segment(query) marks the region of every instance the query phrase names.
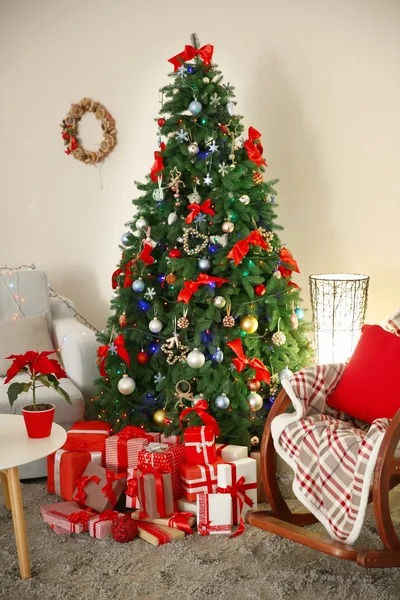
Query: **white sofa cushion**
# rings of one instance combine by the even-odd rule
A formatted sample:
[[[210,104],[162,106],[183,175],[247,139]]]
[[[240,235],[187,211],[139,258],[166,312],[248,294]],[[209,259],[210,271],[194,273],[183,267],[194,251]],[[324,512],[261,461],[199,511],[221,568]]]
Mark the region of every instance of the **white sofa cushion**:
[[[51,403],[55,405],[55,414],[54,421],[60,424],[78,421],[83,419],[84,409],[84,400],[82,394],[72,381],[66,378],[61,378],[60,383],[61,387],[69,394],[72,404],[72,406],[67,403],[64,398],[57,393],[52,388],[40,387],[36,390],[36,402]],[[32,403],[32,391],[21,393],[11,408],[8,397],[7,390],[10,384],[4,384],[5,378],[0,378],[0,414],[21,414],[21,408],[26,405]],[[25,372],[16,376],[12,382],[18,382],[29,381],[29,377]]]
[[[23,354],[30,350],[42,352],[43,351],[53,351],[54,349],[47,327],[46,319],[42,316],[37,316],[33,317],[25,318],[12,321],[0,321],[0,376],[4,377],[13,360],[5,358],[14,354]],[[56,358],[55,354],[52,358]]]

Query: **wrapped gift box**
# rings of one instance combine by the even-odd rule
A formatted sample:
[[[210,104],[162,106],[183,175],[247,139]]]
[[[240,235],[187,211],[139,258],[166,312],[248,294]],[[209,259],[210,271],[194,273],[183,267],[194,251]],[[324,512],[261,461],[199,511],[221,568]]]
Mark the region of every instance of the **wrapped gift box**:
[[[221,534],[231,533],[232,523],[232,497],[228,494],[211,494],[203,492],[197,495],[197,530],[200,535]]]
[[[189,534],[193,534],[191,527],[195,524],[196,520],[196,516],[190,512],[177,512],[168,517],[162,518],[153,518],[155,519],[148,518],[142,519],[140,513],[141,512],[135,512],[131,515],[134,520],[138,520],[168,527],[171,527],[179,529]]]
[[[76,450],[68,450],[64,448],[69,445],[71,448],[71,444],[67,441],[63,448],[58,450],[47,457],[47,470],[48,474],[47,483],[47,489],[49,493],[55,494],[67,501],[72,500],[77,480],[82,476],[85,469],[91,461],[101,466],[103,459],[102,451]]]
[[[77,442],[81,445],[81,449],[93,451],[98,451],[102,452],[104,458],[105,452],[105,441],[111,434],[111,428],[109,424],[103,421],[84,421],[82,422],[77,422],[71,427],[67,433],[67,439],[66,446],[70,443],[72,444]]]
[[[180,477],[179,470],[180,465],[186,461],[186,451],[183,445],[168,446],[168,448],[160,449],[155,448],[152,452],[152,444],[141,451],[138,456],[138,468],[147,466],[160,467],[170,470],[172,479],[173,497],[175,501],[183,496]]]
[[[162,433],[160,437],[160,438],[161,443],[164,443],[170,445],[174,445],[181,444],[182,442],[182,436],[181,434],[177,435],[170,435],[166,436],[166,435]]]
[[[198,493],[202,492],[215,493],[217,488],[217,470],[218,460],[216,463],[209,465],[194,465],[187,462],[180,465],[179,469],[181,478],[182,490],[183,494],[188,501],[195,501]]]
[[[238,460],[244,458],[248,457],[248,446],[242,446],[226,444],[216,444],[216,452],[218,457],[223,459],[226,462],[230,462]]]
[[[185,498],[182,498],[177,501],[177,505],[178,511],[190,513],[194,515],[197,515],[197,504],[196,500],[194,501],[190,501]]]
[[[60,502],[41,506],[40,510],[43,517],[44,522],[50,525],[58,533],[62,532],[58,530],[67,530],[68,532],[79,533],[88,530],[89,525],[89,521],[94,515],[94,511],[89,509],[83,509],[76,501],[71,501],[69,502]]]
[[[105,453],[106,457],[106,468],[117,473],[126,472],[129,467],[135,468],[138,464],[138,455],[141,450],[151,442],[159,442],[160,438],[160,433],[148,433],[139,427],[131,426],[127,426],[117,434],[113,435],[106,439]]]
[[[140,503],[138,493],[137,480],[135,472],[137,470],[134,468],[128,468],[127,475],[127,487],[125,491],[126,495],[126,508],[140,509]]]
[[[217,458],[214,429],[212,425],[204,425],[202,426],[195,426],[187,427],[184,432],[184,444],[186,449],[187,461],[192,464],[212,464],[216,462]]]
[[[172,528],[141,521],[137,521],[138,527],[138,536],[154,546],[157,546],[171,542],[185,537],[185,533],[177,528]]]
[[[266,503],[267,501],[263,484],[261,474],[261,460],[259,451],[255,451],[250,453],[250,457],[256,461],[257,465],[257,503]]]
[[[255,460],[251,458],[244,458],[237,461],[218,465],[217,469],[218,483],[217,491],[223,494],[228,487],[233,487],[238,491],[243,503],[242,509],[240,500],[234,498],[232,504],[232,523],[235,525],[240,523],[241,516],[243,520],[248,510],[257,508],[257,465]]]
[[[91,537],[98,539],[102,539],[106,536],[111,534],[113,521],[124,514],[113,510],[107,510],[89,520],[89,533]]]
[[[77,487],[74,494],[74,498],[82,505],[93,508],[99,513],[109,509],[113,509],[126,486],[126,473],[117,474],[112,471],[107,470],[91,461],[86,468],[82,476],[77,482]]]
[[[174,513],[174,504],[172,488],[171,472],[160,472],[156,470],[153,472],[146,472],[138,468],[136,471],[137,485],[140,507],[140,514],[146,518],[157,519],[155,518],[165,517]]]

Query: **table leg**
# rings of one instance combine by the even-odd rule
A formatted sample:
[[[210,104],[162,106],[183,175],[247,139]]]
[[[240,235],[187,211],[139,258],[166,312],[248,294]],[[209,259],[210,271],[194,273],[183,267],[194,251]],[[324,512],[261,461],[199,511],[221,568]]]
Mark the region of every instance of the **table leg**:
[[[19,560],[20,572],[22,578],[30,578],[31,574],[30,563],[27,540],[26,529],[22,499],[19,477],[18,468],[14,467],[6,471],[9,487],[12,514],[16,541],[17,551]]]
[[[5,506],[7,510],[11,510],[10,498],[9,494],[9,490],[7,477],[5,472],[1,471],[0,472],[0,479],[2,484],[3,492],[4,496]]]

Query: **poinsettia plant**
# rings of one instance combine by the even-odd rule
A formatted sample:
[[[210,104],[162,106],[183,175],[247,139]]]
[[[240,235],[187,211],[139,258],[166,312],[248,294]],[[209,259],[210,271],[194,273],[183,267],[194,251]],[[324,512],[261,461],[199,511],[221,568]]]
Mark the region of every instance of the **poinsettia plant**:
[[[14,361],[7,372],[5,383],[9,383],[19,372],[26,372],[30,377],[30,382],[16,382],[10,385],[7,392],[11,406],[22,392],[27,392],[32,388],[33,400],[33,409],[38,410],[36,402],[36,388],[42,386],[50,388],[51,387],[56,391],[71,405],[71,401],[69,395],[60,385],[58,379],[67,377],[66,373],[57,360],[50,359],[49,355],[54,354],[56,350],[39,352],[35,351],[29,351],[24,354],[12,355],[6,358]]]

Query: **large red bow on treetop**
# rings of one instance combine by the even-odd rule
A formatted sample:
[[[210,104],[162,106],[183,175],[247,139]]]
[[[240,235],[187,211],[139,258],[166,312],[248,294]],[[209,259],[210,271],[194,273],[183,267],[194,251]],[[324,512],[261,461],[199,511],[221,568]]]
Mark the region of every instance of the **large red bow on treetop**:
[[[293,271],[300,273],[297,261],[293,257],[291,252],[286,248],[282,248],[279,257],[281,262],[290,266],[288,267],[281,265],[278,268],[284,278],[290,277]]]
[[[236,368],[239,373],[247,366],[256,370],[255,379],[258,381],[265,381],[269,386],[270,380],[270,373],[266,367],[258,358],[254,358],[250,360],[245,356],[241,340],[238,338],[226,344],[236,353],[237,357],[232,360]]]
[[[124,283],[124,288],[130,287],[132,285],[133,281],[132,271],[133,261],[128,261],[123,270],[122,268],[117,268],[112,275],[112,289],[116,289],[118,286],[118,277],[123,273],[125,274]]]
[[[262,156],[263,148],[259,140],[261,133],[251,126],[248,132],[248,138],[243,145],[247,152],[249,159],[259,166],[263,164],[266,166],[268,166],[265,160]]]
[[[211,199],[207,199],[201,204],[191,204],[186,207],[192,212],[186,217],[186,223],[191,224],[197,215],[202,212],[214,217],[215,213],[214,208],[213,208]]]
[[[224,283],[229,282],[229,279],[220,278],[211,276],[204,274],[200,274],[197,279],[197,281],[184,281],[184,288],[180,292],[177,298],[178,302],[183,302],[188,303],[192,295],[197,292],[200,286],[212,283],[214,283],[219,287]]]
[[[100,375],[104,377],[107,375],[105,369],[105,365],[106,359],[109,354],[116,354],[125,361],[129,368],[130,366],[130,358],[128,353],[125,347],[125,342],[124,338],[122,334],[119,334],[111,344],[100,346],[97,350],[97,355],[99,359],[99,365]]]
[[[209,44],[202,46],[199,50],[190,45],[185,45],[184,51],[167,60],[174,66],[174,71],[177,71],[180,66],[185,62],[193,59],[197,55],[202,59],[205,65],[210,64],[213,55],[214,45]]]
[[[268,246],[259,230],[255,230],[251,232],[247,238],[236,243],[231,250],[227,256],[227,258],[232,258],[237,266],[248,253],[251,245],[259,247],[265,250],[268,250]]]
[[[160,148],[161,149],[154,152],[154,157],[155,161],[151,169],[150,176],[152,180],[152,181],[157,183],[159,174],[164,168],[163,158],[161,154],[165,149],[165,144],[163,141]]]

